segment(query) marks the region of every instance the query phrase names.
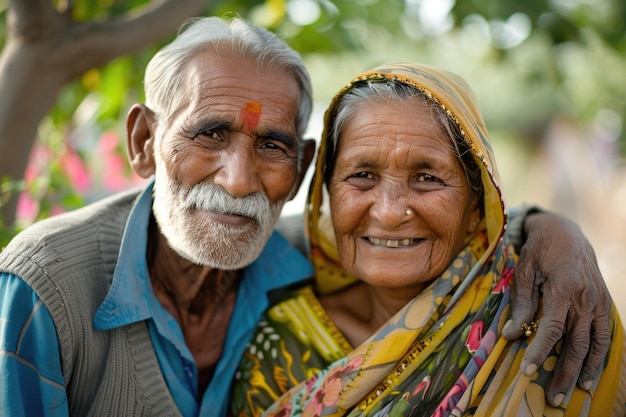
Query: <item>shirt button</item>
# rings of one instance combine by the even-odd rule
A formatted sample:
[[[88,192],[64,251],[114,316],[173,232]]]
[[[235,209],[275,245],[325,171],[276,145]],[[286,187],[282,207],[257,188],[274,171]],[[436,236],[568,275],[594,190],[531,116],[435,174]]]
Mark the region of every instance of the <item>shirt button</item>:
[[[193,372],[191,367],[187,364],[185,364],[183,368],[184,372],[188,375],[187,376],[191,378],[193,376]]]

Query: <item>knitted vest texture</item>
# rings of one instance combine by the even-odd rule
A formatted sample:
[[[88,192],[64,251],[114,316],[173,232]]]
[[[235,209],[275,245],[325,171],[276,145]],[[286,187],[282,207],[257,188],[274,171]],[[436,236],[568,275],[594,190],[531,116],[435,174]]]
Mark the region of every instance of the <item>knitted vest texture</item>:
[[[71,416],[181,416],[162,376],[156,355],[151,343],[147,322],[141,322],[107,331],[94,331],[92,324],[93,317],[108,291],[111,284],[126,220],[139,191],[133,190],[103,200],[78,210],[39,222],[18,235],[0,254],[0,271],[8,272],[20,277],[36,292],[48,309],[56,326],[66,390]]]

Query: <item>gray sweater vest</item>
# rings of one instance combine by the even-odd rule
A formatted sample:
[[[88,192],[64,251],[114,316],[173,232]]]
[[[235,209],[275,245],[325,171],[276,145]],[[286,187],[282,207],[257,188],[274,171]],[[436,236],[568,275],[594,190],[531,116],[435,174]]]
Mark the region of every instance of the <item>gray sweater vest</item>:
[[[69,406],[70,416],[181,416],[162,376],[156,355],[150,339],[147,323],[142,322],[107,331],[94,331],[91,320],[107,293],[111,283],[123,232],[130,210],[138,192],[135,190],[111,197],[78,210],[42,221],[22,232],[0,254],[0,271],[11,273],[20,277],[33,289],[45,304],[51,315],[56,327]]]

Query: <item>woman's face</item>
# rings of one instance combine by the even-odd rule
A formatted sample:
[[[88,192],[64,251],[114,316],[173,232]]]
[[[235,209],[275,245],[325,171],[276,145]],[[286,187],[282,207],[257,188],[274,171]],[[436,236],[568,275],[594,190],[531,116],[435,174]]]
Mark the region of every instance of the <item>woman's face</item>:
[[[331,212],[341,260],[347,270],[363,281],[374,286],[398,288],[405,287],[416,294],[420,292],[434,279],[443,272],[463,246],[472,221],[478,218],[479,212],[469,190],[463,169],[453,150],[450,140],[438,126],[431,112],[420,99],[415,98],[402,102],[387,102],[376,98],[360,105],[354,117],[345,125],[337,151],[335,168],[329,184]]]

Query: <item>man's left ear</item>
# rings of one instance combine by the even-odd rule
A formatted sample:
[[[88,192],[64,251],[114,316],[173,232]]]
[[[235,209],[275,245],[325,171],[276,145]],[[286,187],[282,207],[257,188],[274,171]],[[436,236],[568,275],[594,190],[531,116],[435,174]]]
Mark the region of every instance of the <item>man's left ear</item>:
[[[310,165],[313,160],[315,153],[316,144],[315,140],[311,139],[303,139],[301,144],[302,148],[298,153],[300,170],[298,174],[297,182],[292,192],[292,194],[289,200],[292,200],[296,195],[300,187]]]

